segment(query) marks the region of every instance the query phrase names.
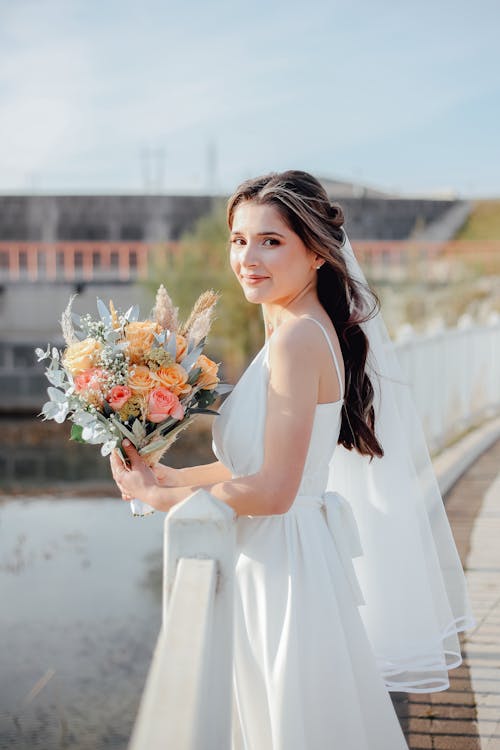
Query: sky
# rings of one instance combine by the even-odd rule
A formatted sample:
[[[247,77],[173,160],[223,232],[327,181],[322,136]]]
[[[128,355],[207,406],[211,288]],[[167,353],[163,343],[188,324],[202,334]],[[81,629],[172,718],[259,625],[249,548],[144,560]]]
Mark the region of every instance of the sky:
[[[438,195],[448,193],[461,197],[500,197],[500,3],[496,0],[425,0],[331,1],[257,0],[162,0],[0,0],[0,193],[30,193],[231,193],[242,180],[272,171],[301,168],[321,177],[350,181],[404,195]]]

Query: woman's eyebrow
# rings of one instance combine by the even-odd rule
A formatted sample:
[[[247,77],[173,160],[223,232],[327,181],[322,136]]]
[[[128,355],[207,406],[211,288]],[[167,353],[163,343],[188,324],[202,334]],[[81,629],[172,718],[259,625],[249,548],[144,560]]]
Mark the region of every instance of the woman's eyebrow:
[[[276,235],[280,237],[285,238],[284,235],[274,231],[263,231],[265,232],[260,232],[255,236],[262,236],[272,234]],[[236,230],[231,232],[232,235],[236,234],[240,234],[243,232]]]

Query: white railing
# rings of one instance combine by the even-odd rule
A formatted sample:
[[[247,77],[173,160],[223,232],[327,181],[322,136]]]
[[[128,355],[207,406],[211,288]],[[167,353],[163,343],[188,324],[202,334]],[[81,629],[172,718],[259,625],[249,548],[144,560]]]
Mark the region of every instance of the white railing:
[[[163,750],[168,747],[177,750],[227,750],[230,746],[231,727],[233,638],[233,596],[235,553],[235,514],[230,507],[200,488],[169,512],[165,518],[163,600],[163,620],[128,750]]]
[[[488,324],[478,325],[467,314],[461,317],[457,328],[447,329],[441,324],[425,334],[416,334],[409,325],[401,329],[396,344],[399,361],[407,381],[411,384],[416,407],[422,422],[430,453],[434,456],[457,438],[486,420],[500,413],[500,315],[492,313]]]
[[[233,628],[233,597],[235,554],[235,515],[231,508],[200,488],[169,512],[165,520],[163,620],[128,750],[216,750],[230,750],[232,733],[238,729],[232,726],[234,699],[232,688]],[[458,328],[417,334],[409,326],[401,331],[396,347],[405,377],[411,385],[431,450],[436,451],[471,427],[500,412],[500,321],[497,315],[489,325],[473,325],[469,318],[463,317]]]

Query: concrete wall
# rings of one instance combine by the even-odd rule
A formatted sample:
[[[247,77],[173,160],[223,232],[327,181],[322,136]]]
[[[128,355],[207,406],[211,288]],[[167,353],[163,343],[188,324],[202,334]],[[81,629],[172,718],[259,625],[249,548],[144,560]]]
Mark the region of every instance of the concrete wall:
[[[72,293],[79,292],[72,308],[79,313],[89,312],[97,314],[96,301],[98,296],[108,304],[111,298],[116,306],[125,310],[133,303],[139,304],[144,318],[148,315],[154,301],[140,285],[120,283],[90,283],[82,284],[39,282],[21,282],[13,284],[7,284],[0,288],[0,341],[6,342],[41,341],[53,340],[61,334],[59,321]]]
[[[225,204],[227,198],[210,196],[139,196],[0,196],[0,241],[16,240],[53,242],[78,240],[135,241],[143,240],[149,242],[176,240],[200,216],[208,212],[217,203]],[[339,198],[327,187],[330,199],[339,201],[346,215],[346,228],[353,239],[406,239],[417,224],[421,227],[434,221],[454,204],[455,200],[411,199],[360,196]]]
[[[137,196],[0,196],[0,241],[25,240],[50,242],[69,240],[126,240],[163,241],[168,239],[175,240],[190,226],[196,218],[210,211],[213,201],[212,196]]]

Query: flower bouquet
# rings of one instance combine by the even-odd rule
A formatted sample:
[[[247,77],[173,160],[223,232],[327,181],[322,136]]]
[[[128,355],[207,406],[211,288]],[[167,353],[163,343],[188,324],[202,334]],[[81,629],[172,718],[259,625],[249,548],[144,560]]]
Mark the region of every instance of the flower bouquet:
[[[139,309],[136,304],[123,313],[115,309],[112,300],[108,306],[97,299],[98,318],[72,313],[73,294],[62,316],[61,324],[66,347],[62,352],[49,344],[46,350],[36,349],[37,361],[51,360],[44,373],[51,384],[47,390],[50,400],[45,403],[39,416],[61,423],[68,418],[72,422],[71,439],[85,443],[102,444],[101,453],[104,457],[117,447],[125,463],[126,457],[121,447],[122,439],[128,438],[151,468],[155,465],[181,432],[198,414],[219,414],[208,408],[218,396],[231,390],[233,386],[221,383],[218,376],[219,365],[202,353],[219,295],[212,290],[205,291],[198,299],[186,322],[180,326],[178,319],[178,311],[162,284],[157,291],[155,306],[148,320],[139,320]],[[154,508],[138,499],[131,499],[130,504],[133,516],[143,516],[154,512]]]

